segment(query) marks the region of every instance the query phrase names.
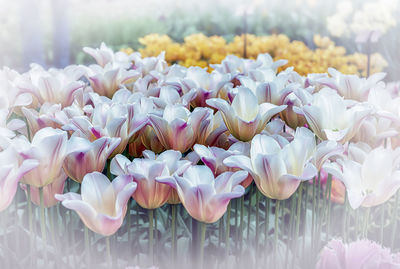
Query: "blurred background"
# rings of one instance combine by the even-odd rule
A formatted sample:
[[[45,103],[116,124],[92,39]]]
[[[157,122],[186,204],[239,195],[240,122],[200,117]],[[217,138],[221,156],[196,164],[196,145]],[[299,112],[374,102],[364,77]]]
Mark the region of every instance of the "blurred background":
[[[142,49],[141,54],[150,54],[143,50],[152,39],[139,40],[143,37],[150,34],[168,35],[170,42],[180,43],[185,42],[185,37],[195,34],[201,33],[208,37],[216,35],[224,38],[228,43],[244,33],[253,34],[257,36],[284,35],[291,41],[302,41],[310,50],[316,50],[328,42],[315,37],[327,37],[338,47],[345,50],[345,54],[363,53],[380,55],[372,58],[381,69],[389,74],[387,79],[400,81],[400,7],[399,0],[354,0],[350,1],[330,0],[254,0],[250,1],[228,0],[206,0],[200,1],[186,0],[84,0],[0,0],[0,67],[7,66],[22,72],[28,70],[30,63],[35,62],[47,67],[64,67],[70,64],[91,63],[90,57],[82,52],[84,46],[99,47],[102,41],[115,50],[124,49],[137,50]],[[293,49],[280,56],[286,58],[292,57]],[[327,57],[316,54],[311,57]]]

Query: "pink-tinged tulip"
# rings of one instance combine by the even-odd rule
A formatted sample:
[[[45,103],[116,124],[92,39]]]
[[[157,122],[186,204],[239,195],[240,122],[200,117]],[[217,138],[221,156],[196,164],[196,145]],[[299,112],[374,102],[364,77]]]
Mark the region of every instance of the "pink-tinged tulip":
[[[0,71],[0,96],[3,98],[0,98],[0,109],[10,109],[10,114],[13,112],[20,114],[19,108],[30,105],[32,102],[32,95],[28,92],[24,92],[20,90],[17,86],[19,80],[21,80],[21,75],[15,71],[10,69],[7,67],[3,67]]]
[[[132,54],[132,58],[134,63],[133,69],[137,70],[141,73],[143,77],[148,75],[151,74],[155,75],[155,73],[161,73],[165,72],[168,68],[168,64],[165,60],[165,52],[161,52],[157,57],[149,57],[141,58],[141,54]]]
[[[29,128],[30,136],[33,137],[36,133],[36,132],[45,127],[60,128],[62,127],[62,124],[58,122],[57,115],[63,114],[62,113],[60,104],[54,104],[46,103],[41,106],[39,111],[35,110],[36,109],[22,107],[21,109],[23,113],[26,118]]]
[[[156,133],[152,127],[148,125],[141,130],[141,133],[138,139],[143,146],[144,149],[147,149],[152,151],[158,154],[166,150],[165,149],[165,148],[161,143]],[[136,156],[134,155],[132,154],[132,156]]]
[[[130,56],[123,52],[119,51],[115,53],[114,54],[113,50],[106,46],[106,44],[102,42],[100,46],[100,48],[96,48],[94,49],[89,47],[85,47],[84,46],[83,51],[93,57],[96,61],[99,66],[103,67],[110,63],[126,68],[129,68],[132,64],[132,60]]]
[[[256,60],[246,59],[240,58],[234,55],[229,55],[219,64],[215,64],[209,65],[218,72],[222,73],[226,73],[230,74],[234,76],[239,74],[243,75],[247,75],[257,77],[260,73],[275,74],[278,68],[286,64],[288,60],[279,60],[274,62],[271,56],[267,53],[263,54],[259,54]]]
[[[371,268],[380,269],[391,269],[400,268],[400,264],[396,255],[391,253],[389,249],[383,247],[375,242],[364,239],[349,243],[350,244],[344,244],[341,240],[333,239],[323,248],[319,256],[319,259],[316,266],[317,269],[350,269],[348,268],[357,269]]]
[[[381,144],[382,140],[389,137],[393,137],[397,135],[400,124],[400,114],[398,108],[400,104],[400,97],[390,92],[390,89],[381,87],[381,88],[378,87],[370,90],[368,98],[368,103],[373,105],[376,112],[364,121],[357,136],[355,137],[356,141],[362,141],[368,143],[372,146],[377,146]]]
[[[58,201],[55,197],[56,194],[62,194],[64,189],[65,181],[66,181],[68,177],[63,170],[61,170],[59,175],[55,180],[54,182],[43,187],[43,203],[45,208],[51,207],[57,204],[59,202]],[[38,206],[40,206],[40,195],[39,188],[32,186],[30,186],[31,197],[31,201]],[[21,184],[22,190],[23,188],[26,192],[27,190],[27,185],[23,184]]]
[[[86,75],[89,81],[91,86],[95,92],[103,96],[108,96],[106,97],[111,98],[114,94],[120,87],[121,84],[125,84],[130,83],[136,80],[140,77],[140,73],[135,70],[127,70],[121,67],[113,65],[113,63],[108,63],[103,67],[99,65],[92,65],[87,68]]]
[[[269,198],[283,200],[289,198],[297,189],[301,181],[310,180],[317,174],[317,170],[311,162],[316,147],[314,134],[306,128],[297,128],[294,139],[290,142],[281,136],[276,136],[272,137],[267,135],[256,135],[251,143],[250,158],[243,155],[235,155],[227,158],[223,161],[227,166],[240,168],[249,172],[252,176],[260,192]]]
[[[339,160],[337,161],[341,168],[339,171],[335,170],[329,170],[345,184],[350,205],[354,210],[360,206],[367,207],[371,207],[379,205],[385,202],[393,196],[400,187],[400,171],[398,168],[400,160],[400,147],[395,150],[389,148],[379,147],[371,150],[367,144],[359,144],[355,145],[350,145],[348,151],[349,159]]]
[[[210,73],[205,69],[198,67],[188,67],[185,78],[181,82],[183,87],[182,87],[185,92],[189,92],[194,89],[195,91],[195,98],[191,103],[193,107],[206,107],[207,105],[205,101],[211,98],[216,98],[220,89],[229,81],[229,74],[222,74],[218,72],[214,72]]]
[[[118,146],[121,140],[120,138],[113,138],[103,137],[91,142],[85,138],[77,137],[72,137],[68,142],[66,155],[63,166],[64,170],[70,178],[80,183],[86,174],[97,171],[98,173],[103,171],[107,160],[116,147]]]
[[[191,161],[187,160],[182,160],[182,153],[178,151],[170,150],[165,151],[157,156],[156,156],[154,152],[147,150],[143,151],[143,156],[147,159],[161,161],[165,162],[168,168],[170,176],[176,175],[181,176],[192,163]],[[175,189],[172,189],[169,197],[166,203],[172,204],[176,204],[180,203],[179,197]]]
[[[287,105],[287,108],[280,113],[281,118],[283,119],[288,126],[294,129],[304,126],[307,122],[305,116],[297,113],[293,109],[293,107],[301,107],[310,103],[312,99],[312,92],[313,86],[305,89],[299,88],[292,89],[292,92],[284,99],[283,104]]]
[[[6,139],[10,139],[15,137],[16,135],[15,131],[18,131],[23,132],[26,127],[25,122],[21,120],[17,119],[8,120],[9,114],[9,110],[7,109],[0,109],[0,138]]]
[[[340,158],[344,158],[344,152],[345,148],[340,144],[335,141],[331,141],[327,140],[318,144],[316,150],[315,155],[313,159],[313,162],[317,170],[320,171],[323,169],[324,164],[329,162],[331,161],[335,161]]]
[[[26,173],[21,180],[22,183],[31,185],[35,187],[43,187],[55,181],[59,176],[67,151],[67,142],[68,138],[66,132],[59,129],[54,129],[49,126],[38,131],[33,138],[31,145],[27,145],[25,149],[22,150],[21,154],[24,159],[35,159],[39,161],[39,166]]]
[[[311,130],[322,140],[332,140],[344,143],[352,139],[359,129],[362,122],[371,113],[372,108],[364,104],[354,104],[349,108],[345,100],[334,91],[330,89],[323,89],[313,95],[313,99],[310,105],[306,105],[299,108],[295,108],[296,113],[304,115]]]
[[[159,177],[157,181],[162,182],[176,189],[180,199],[185,208],[192,217],[201,222],[208,223],[214,223],[223,216],[231,199],[240,197],[244,194],[245,190],[240,184],[248,175],[248,173],[244,171],[232,172],[226,172],[215,178],[212,172],[208,167],[199,165],[190,167],[184,172],[183,176],[174,175],[173,177]]]
[[[260,80],[263,82],[259,82],[249,77],[245,76],[241,76],[238,78],[242,86],[251,89],[253,93],[257,96],[258,102],[259,104],[264,103],[271,103],[275,105],[283,105],[284,100],[292,91],[291,87],[287,87],[288,81],[288,75],[282,72],[276,76],[274,71],[268,78]],[[269,82],[264,82],[266,80]]]
[[[72,192],[60,195],[55,195],[56,199],[62,202],[63,207],[76,211],[86,226],[93,231],[104,236],[109,236],[115,233],[121,226],[127,210],[127,204],[132,194],[135,192],[137,185],[130,176],[117,176],[112,182],[105,176],[98,172],[93,172],[85,176],[82,182],[81,189],[81,195]]]
[[[60,104],[63,108],[71,105],[74,100],[74,94],[84,87],[85,83],[83,81],[79,81],[79,78],[83,76],[84,72],[84,67],[72,65],[62,69],[56,69],[52,68],[47,71],[38,65],[32,65],[31,70],[27,73],[24,81],[18,84],[18,88],[23,92],[31,93],[35,103],[39,103],[39,106],[45,103]]]
[[[120,138],[121,141],[117,148],[116,147],[111,155],[111,157],[124,151],[127,145],[130,140],[135,140],[139,134],[139,131],[146,125],[148,120],[146,115],[145,115],[139,111],[135,104],[117,104],[103,102],[96,105],[91,114],[90,117],[84,116],[79,116],[72,118],[69,124],[63,126],[63,129],[74,132],[74,136],[84,137],[91,141],[93,141],[101,137],[107,137]]]
[[[169,198],[172,188],[156,181],[156,178],[162,176],[170,176],[169,170],[167,164],[163,161],[147,159],[135,159],[131,162],[124,156],[119,154],[112,159],[111,164],[111,173],[115,175],[130,175],[137,184],[137,189],[132,198],[142,207],[148,209],[154,209],[162,206]]]
[[[208,108],[195,108],[193,112],[191,112],[186,108],[180,105],[167,105],[161,117],[155,114],[150,114],[149,117],[150,122],[162,145],[167,149],[171,149],[185,152],[191,148],[196,141],[198,131],[201,124],[204,119],[208,118],[211,113],[212,115],[212,110]]]
[[[229,105],[227,101],[217,98],[207,100],[208,105],[221,111],[224,121],[228,129],[233,136],[241,141],[245,142],[250,140],[257,134],[261,132],[272,117],[287,107],[285,106],[278,106],[268,103],[258,104],[257,98],[251,90],[241,86],[238,90],[238,94],[235,96],[231,105]]]
[[[220,111],[218,111],[213,115],[210,113],[207,118],[203,120],[200,124],[197,137],[196,143],[208,146],[216,146],[221,147],[228,139],[226,132],[227,132],[227,129]]]
[[[8,207],[11,203],[16,193],[19,181],[25,174],[39,165],[39,161],[32,159],[27,159],[20,163],[18,158],[18,154],[16,150],[11,145],[1,152],[0,150],[0,211],[2,211]]]
[[[210,168],[214,175],[217,176],[225,172],[229,171],[234,172],[239,170],[239,168],[233,168],[225,165],[223,162],[227,157],[234,155],[244,155],[248,156],[250,152],[250,144],[243,142],[235,142],[227,151],[221,148],[215,147],[206,147],[202,145],[197,144],[194,146],[194,150],[198,156],[199,155],[200,159],[206,166]],[[243,187],[247,188],[253,180],[250,174],[241,184]]]
[[[343,96],[346,99],[350,99],[362,102],[363,101],[367,101],[369,92],[372,88],[383,85],[382,79],[387,75],[384,73],[376,73],[367,78],[361,78],[356,75],[349,75],[343,74],[333,68],[328,68],[328,72],[331,76],[331,78],[321,78],[319,81],[321,84],[329,87],[337,91],[339,95]]]
[[[180,85],[179,87],[168,85],[164,86],[162,86],[159,91],[158,97],[150,97],[159,108],[164,108],[168,105],[171,105],[180,104],[189,109],[190,107],[190,103],[196,96],[196,94],[195,89],[192,89],[186,93],[183,93],[181,97],[180,91],[181,93]]]
[[[398,131],[395,124],[393,124],[393,119],[392,119],[375,114],[370,116],[365,119],[361,125],[359,130],[353,138],[351,142],[363,142],[368,144],[373,147],[377,147],[384,144],[385,139],[390,138],[394,138],[398,137],[399,132]]]

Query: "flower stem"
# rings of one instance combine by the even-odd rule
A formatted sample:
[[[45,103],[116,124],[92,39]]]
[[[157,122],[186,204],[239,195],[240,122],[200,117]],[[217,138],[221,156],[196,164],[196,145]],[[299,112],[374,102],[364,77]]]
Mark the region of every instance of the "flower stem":
[[[292,242],[294,231],[295,213],[294,215],[296,203],[295,200],[295,195],[293,195],[285,202],[290,202],[290,209],[289,228],[287,238],[289,239],[287,245],[286,243],[285,260],[288,260],[289,250],[289,249],[291,246],[290,242]],[[287,262],[285,268],[288,268],[289,264],[289,262]]]
[[[367,68],[366,77],[367,79],[370,75],[371,59],[371,37],[372,36],[368,37],[367,44],[366,43],[367,49]]]
[[[348,198],[347,191],[345,191],[344,206],[344,214],[342,230],[344,243],[347,243],[347,228],[348,210]]]
[[[311,234],[311,241],[312,247],[310,248],[314,249],[313,245],[314,245],[315,228],[315,224],[316,206],[316,177],[313,178],[312,189],[312,217]]]
[[[111,182],[113,178],[112,179],[111,168],[111,159],[107,159],[107,177]]]
[[[255,252],[257,257],[258,255],[258,247],[259,239],[258,241],[259,235],[259,212],[260,206],[259,208],[260,197],[260,193],[258,189],[256,189],[256,223],[256,227],[255,244]]]
[[[363,238],[368,238],[368,236],[369,224],[368,226],[370,213],[371,208],[369,207],[367,208],[366,209],[363,228]]]
[[[304,199],[304,203],[302,203],[304,206],[304,213],[305,215],[303,223],[303,229],[302,246],[302,256],[304,256],[305,248],[306,229],[307,225],[307,210],[309,198],[309,193],[308,188],[309,190],[309,185],[308,183],[304,183],[303,186],[303,192],[305,196]]]
[[[243,239],[244,221],[244,215],[245,211],[244,206],[244,196],[240,197],[240,230],[239,238],[240,244],[240,253],[242,253],[243,245]]]
[[[225,245],[226,255],[229,255],[230,239],[230,220],[231,202],[229,202],[227,210],[226,218],[226,222],[225,239]]]
[[[29,185],[27,185],[27,195],[28,213],[29,226],[30,244],[30,268],[33,268],[33,257],[37,256],[34,254],[35,250],[33,242],[34,237],[33,230],[32,211],[31,192],[31,186]]]
[[[154,256],[154,251],[153,238],[154,234],[153,227],[154,209],[148,209],[149,227],[149,255],[152,262],[153,262]]]
[[[268,242],[269,224],[269,216],[270,200],[269,198],[265,196],[265,224],[264,228],[265,240],[264,238],[265,246],[264,244],[265,252],[265,258],[267,258],[268,248],[267,249],[268,243],[266,242]],[[268,264],[266,259],[265,264]]]
[[[171,238],[172,254],[174,267],[176,264],[176,249],[177,251],[176,244],[177,243],[176,240],[177,240],[176,233],[176,224],[177,210],[177,206],[176,204],[172,204],[171,207],[171,218],[172,216],[171,223]]]
[[[204,268],[204,246],[206,230],[206,223],[201,222],[201,229],[200,246],[200,255],[199,268],[202,269]]]
[[[106,244],[107,258],[109,266],[109,268],[113,268],[113,264],[111,256],[110,240],[110,236],[107,236],[106,239]]]
[[[8,251],[9,245],[8,240],[7,236],[8,237],[7,233],[9,213],[9,209],[7,208],[2,212],[2,216],[0,218],[2,226],[2,248],[7,249]],[[11,258],[6,255],[3,256],[4,260],[4,261],[2,265],[4,264],[4,268],[8,268],[9,265],[10,259]]]
[[[300,219],[301,209],[302,195],[303,183],[302,183],[299,185],[298,192],[297,208],[296,215],[296,226],[295,235],[294,246],[294,250],[292,254],[292,264],[294,267],[294,261],[297,254],[298,239],[299,233]]]
[[[39,189],[40,201],[40,217],[41,231],[44,248],[43,249],[44,260],[44,264],[48,265],[47,250],[47,242],[46,233],[45,214],[44,202],[43,191],[43,187],[40,187]]]
[[[395,199],[395,203],[393,208],[392,217],[392,226],[391,243],[391,249],[394,249],[394,244],[396,236],[397,224],[397,216],[399,200],[399,194],[398,192]]]
[[[383,246],[384,236],[384,232],[385,216],[385,204],[382,204],[381,207],[381,215],[380,232],[380,242]]]
[[[274,254],[275,258],[277,254],[278,241],[279,233],[278,228],[279,230],[279,218],[280,204],[280,200],[276,200],[275,209],[275,219],[274,236]]]
[[[238,228],[237,230],[238,224],[238,216],[239,218],[238,213],[239,199],[235,199],[234,202],[235,221],[235,226],[234,224],[235,229],[235,233],[234,240],[236,242],[238,242]],[[238,244],[235,244],[235,250],[236,252],[238,248]]]
[[[223,234],[224,219],[222,218],[219,219],[218,236],[218,249],[222,248],[221,247],[221,245]]]
[[[248,210],[247,217],[248,215],[247,226],[247,241],[249,241],[250,233],[251,214],[251,203],[253,191],[253,184],[250,185],[249,193],[248,206]]]
[[[157,213],[157,209],[154,209],[153,216],[154,214],[154,233],[155,231],[154,238],[154,243],[153,243],[155,250],[156,254],[157,254],[158,238],[158,222]],[[152,262],[156,262],[157,255],[154,255],[153,254],[153,259],[154,261]]]
[[[327,184],[328,190],[328,196],[325,198],[328,199],[327,204],[328,207],[327,211],[326,226],[326,233],[327,241],[329,240],[330,228],[330,224],[331,206],[331,199],[332,181],[332,175],[330,174],[328,174]]]
[[[198,222],[196,219],[192,218],[192,247],[191,245],[192,257],[193,261],[197,261],[198,257]]]
[[[131,231],[131,208],[133,204],[133,201],[131,200],[129,200],[127,206],[127,224],[128,241],[129,252],[131,253],[132,251]]]
[[[85,224],[84,228],[84,232],[85,246],[85,250],[86,262],[87,268],[90,268],[90,249],[89,234],[87,226]]]
[[[136,215],[136,221],[135,225],[136,229],[135,228],[136,238],[139,238],[140,234],[139,225],[140,211],[139,213],[140,208],[139,204],[136,203],[136,211],[135,209]],[[136,256],[138,265],[140,262],[140,245],[138,242],[137,247],[137,251]]]

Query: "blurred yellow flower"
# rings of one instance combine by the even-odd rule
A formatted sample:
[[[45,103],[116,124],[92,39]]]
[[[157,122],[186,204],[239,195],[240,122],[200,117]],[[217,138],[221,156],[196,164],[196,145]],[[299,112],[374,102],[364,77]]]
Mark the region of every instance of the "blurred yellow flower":
[[[344,47],[338,46],[328,37],[323,37],[319,35],[315,35],[313,39],[316,49],[312,50],[302,41],[292,41],[284,34],[265,36],[258,36],[246,34],[246,52],[247,58],[254,59],[261,53],[269,53],[275,60],[284,59],[288,60],[288,64],[280,68],[283,69],[289,66],[293,66],[298,73],[302,75],[306,75],[310,73],[320,73],[327,72],[328,67],[332,67],[343,73],[349,74],[353,73],[366,76],[367,56],[361,53],[347,54]],[[227,42],[223,37],[217,36],[212,36],[208,37],[201,33],[186,36],[183,43],[174,42],[168,35],[150,34],[138,40],[144,46],[138,50],[144,57],[155,56],[165,51],[166,61],[170,64],[178,63],[186,67],[193,66],[207,67],[211,71],[209,64],[213,64],[220,63],[227,55],[231,54],[242,57],[244,52],[244,35],[239,36],[235,36],[231,42]],[[380,54],[373,54],[371,57],[371,73],[382,71],[388,64]],[[122,50],[129,54],[134,51],[130,48],[126,48]]]

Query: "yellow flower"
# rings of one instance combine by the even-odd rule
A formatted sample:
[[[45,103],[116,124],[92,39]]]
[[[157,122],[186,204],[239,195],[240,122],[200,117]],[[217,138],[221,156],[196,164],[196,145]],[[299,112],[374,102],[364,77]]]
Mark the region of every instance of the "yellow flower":
[[[143,45],[139,50],[143,57],[155,56],[165,50],[166,61],[170,64],[178,63],[186,67],[193,66],[208,67],[209,72],[213,70],[208,65],[220,63],[227,55],[232,54],[243,58],[244,50],[244,45],[246,42],[246,58],[255,59],[260,53],[269,53],[275,60],[282,59],[288,60],[288,64],[280,68],[280,71],[292,65],[298,73],[302,75],[306,75],[310,73],[325,73],[330,66],[344,73],[348,74],[353,73],[366,76],[367,56],[359,53],[347,54],[344,47],[338,46],[328,37],[323,37],[319,35],[314,36],[313,40],[317,48],[313,51],[302,41],[292,41],[284,34],[265,36],[257,36],[250,34],[235,36],[232,41],[228,43],[223,37],[217,36],[208,37],[201,33],[186,36],[183,43],[174,42],[168,35],[151,34],[139,39],[139,43]],[[371,73],[379,72],[388,65],[380,54],[373,54],[371,57]],[[123,51],[129,54],[134,51],[126,47]]]

